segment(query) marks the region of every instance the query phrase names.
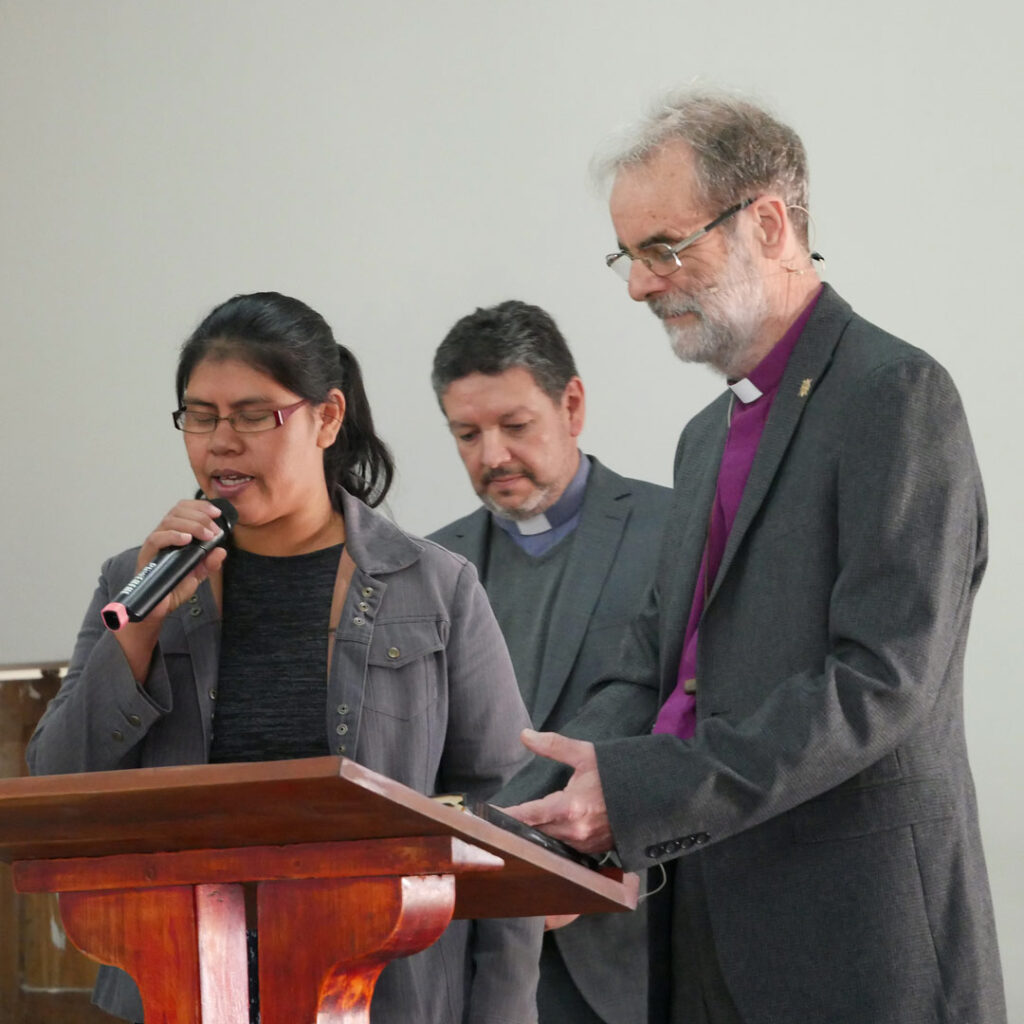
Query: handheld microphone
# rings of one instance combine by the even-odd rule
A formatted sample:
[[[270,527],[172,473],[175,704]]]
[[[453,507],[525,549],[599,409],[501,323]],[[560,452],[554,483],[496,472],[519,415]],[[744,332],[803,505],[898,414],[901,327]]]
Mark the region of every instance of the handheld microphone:
[[[221,528],[214,538],[203,542],[195,538],[183,547],[169,547],[161,549],[154,557],[100,612],[107,629],[117,630],[129,622],[138,622],[145,618],[206,555],[218,546],[224,545],[238,518],[238,512],[227,499],[214,499],[211,503],[218,507],[222,514],[216,522]]]

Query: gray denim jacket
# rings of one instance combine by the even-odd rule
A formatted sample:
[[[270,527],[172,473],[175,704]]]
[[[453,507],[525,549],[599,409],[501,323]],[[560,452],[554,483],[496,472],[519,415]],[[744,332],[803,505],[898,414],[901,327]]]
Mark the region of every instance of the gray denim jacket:
[[[347,493],[342,497],[348,550],[356,565],[337,630],[325,705],[325,726],[331,749],[424,793],[458,792],[489,798],[529,759],[517,736],[529,724],[502,636],[472,565],[434,543],[410,536]],[[77,639],[68,674],[30,741],[27,758],[32,774],[53,774],[206,762],[211,740],[219,657],[220,617],[209,583],[202,584],[194,598],[166,618],[145,687],[137,685],[113,635],[102,624],[99,611],[135,573],[137,548],[108,559]],[[373,1024],[415,1020],[431,1024],[530,1024],[537,1018],[534,1003],[540,935],[538,920],[453,922],[440,941],[420,954],[392,963],[381,976],[374,1001]],[[102,968],[94,998],[103,1009],[127,1019],[143,1019],[137,989],[124,972]]]

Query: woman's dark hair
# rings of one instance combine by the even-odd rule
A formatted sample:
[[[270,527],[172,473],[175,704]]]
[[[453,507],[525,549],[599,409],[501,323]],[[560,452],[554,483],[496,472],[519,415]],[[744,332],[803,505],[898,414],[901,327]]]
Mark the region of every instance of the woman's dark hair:
[[[333,505],[340,510],[339,485],[369,505],[376,506],[385,498],[394,477],[394,462],[388,447],[376,435],[359,365],[350,350],[337,343],[325,318],[302,302],[274,291],[234,296],[208,314],[181,348],[176,377],[176,390],[179,407],[183,402],[186,386],[196,366],[205,359],[236,359],[273,378],[282,386],[314,404],[324,403],[331,388],[339,388],[347,400],[344,422],[336,440],[324,453],[325,477]]]

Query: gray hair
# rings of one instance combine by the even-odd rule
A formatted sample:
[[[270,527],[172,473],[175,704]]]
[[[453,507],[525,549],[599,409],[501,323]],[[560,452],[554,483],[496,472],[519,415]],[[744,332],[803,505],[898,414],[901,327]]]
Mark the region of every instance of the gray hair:
[[[526,369],[540,388],[555,402],[559,401],[569,381],[578,374],[572,355],[553,318],[541,308],[518,300],[509,300],[492,307],[479,308],[456,323],[436,351],[433,364],[432,384],[439,402],[450,384],[473,373],[497,375],[515,367]]]
[[[768,191],[779,194],[786,203],[796,235],[805,246],[808,240],[808,175],[806,153],[796,132],[750,101],[724,93],[687,90],[671,92],[652,107],[648,116],[618,140],[614,150],[595,158],[593,168],[596,179],[606,185],[622,171],[644,166],[669,144],[683,142],[693,151],[698,195],[706,203],[710,214],[717,215],[733,204]]]

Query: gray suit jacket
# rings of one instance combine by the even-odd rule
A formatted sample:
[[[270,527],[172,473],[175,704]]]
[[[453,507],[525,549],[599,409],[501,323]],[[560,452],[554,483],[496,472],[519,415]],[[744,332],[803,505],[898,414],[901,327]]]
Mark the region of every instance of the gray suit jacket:
[[[653,578],[661,535],[671,501],[669,488],[622,477],[593,458],[579,525],[574,532],[570,557],[553,612],[550,636],[559,639],[544,650],[541,674],[529,712],[536,728],[557,731],[580,709],[594,684],[616,662],[627,627],[642,607],[645,593]],[[642,1024],[647,991],[646,914],[642,903],[638,911],[628,914],[588,915],[554,933],[555,941],[574,982],[595,1011],[609,1024]],[[431,534],[430,538],[471,560],[486,585],[491,529],[490,514],[483,508]]]
[[[947,374],[929,356],[861,320],[827,285],[784,373],[699,630],[697,733],[692,740],[640,734],[674,684],[727,425],[727,396],[713,403],[686,426],[676,454],[676,501],[651,602],[636,626],[619,671],[566,731],[579,737],[624,737],[597,743],[598,763],[618,852],[627,866],[639,867],[683,856],[696,856],[703,874],[719,962],[738,1009],[747,1024],[794,1021],[998,1024],[1006,1015],[991,904],[965,743],[962,704],[963,659],[971,607],[987,559],[985,506],[978,468],[959,397]],[[536,761],[504,791],[503,801],[552,785],[551,773]],[[673,974],[693,968],[678,951]]]
[[[523,763],[525,753],[517,737],[528,722],[502,636],[471,564],[432,543],[413,538],[351,496],[344,495],[346,544],[356,566],[338,627],[326,695],[324,727],[334,750],[424,793],[461,792],[485,800]],[[135,574],[136,548],[108,561],[80,632],[66,679],[42,718],[27,750],[32,773],[45,774],[206,762],[211,738],[219,653],[220,617],[208,583],[202,584],[194,600],[167,616],[144,690],[136,684],[114,636],[103,628],[98,611]],[[437,1024],[534,1022],[540,919],[507,921],[453,922],[440,941],[420,954],[395,961],[380,976],[373,1004],[373,1024],[414,1020]],[[142,1010],[136,987],[123,972],[102,968],[95,1001],[115,1015],[141,1021]]]

